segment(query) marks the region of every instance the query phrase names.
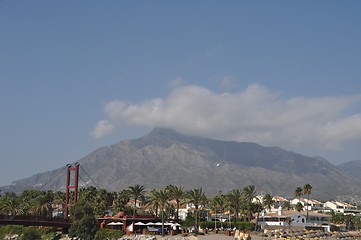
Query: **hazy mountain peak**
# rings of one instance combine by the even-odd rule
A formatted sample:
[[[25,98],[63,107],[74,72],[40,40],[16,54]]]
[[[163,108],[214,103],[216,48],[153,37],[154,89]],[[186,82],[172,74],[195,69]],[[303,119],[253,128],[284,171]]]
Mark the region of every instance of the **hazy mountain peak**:
[[[171,146],[173,144],[177,142],[180,142],[188,144],[199,144],[199,141],[204,138],[202,138],[194,136],[185,135],[177,132],[173,129],[160,127],[156,127],[149,133],[139,138],[132,140],[132,143],[137,146],[140,147],[147,145],[155,145],[160,147],[167,148]]]
[[[149,135],[153,136],[157,136],[162,135],[160,136],[175,135],[180,135],[179,133],[174,130],[170,128],[162,127],[156,127],[147,134],[146,133],[146,137],[148,135],[149,137]]]

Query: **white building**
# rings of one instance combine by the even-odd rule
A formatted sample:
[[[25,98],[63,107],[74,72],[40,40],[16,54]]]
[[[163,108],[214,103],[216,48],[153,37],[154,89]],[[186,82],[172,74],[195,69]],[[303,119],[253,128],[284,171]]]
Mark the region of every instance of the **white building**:
[[[361,212],[358,209],[357,211],[357,207],[351,204],[343,202],[337,201],[328,201],[325,203],[324,204],[325,209],[326,207],[330,209],[336,213],[351,214],[357,214]]]
[[[193,212],[195,211],[195,207],[194,205],[190,203],[186,203],[186,204],[181,205],[179,209],[179,213],[178,215],[180,220],[185,220],[187,215],[189,212]],[[199,210],[203,209],[203,207],[201,204],[198,208]]]
[[[322,209],[324,206],[325,205],[321,202],[313,199],[307,199],[303,198],[297,199],[299,198],[294,198],[296,199],[291,200],[291,205],[296,205],[300,202],[302,204],[303,208],[303,210],[309,210],[309,211]]]
[[[330,216],[329,215],[311,212],[308,213],[308,220],[307,217],[307,212],[288,211],[284,211],[280,208],[277,213],[268,213],[261,216],[257,220],[257,224],[261,226],[262,228],[266,228],[270,226],[273,227],[277,226],[280,227],[299,226],[297,227],[316,226],[328,225]],[[327,227],[326,230],[330,230]]]
[[[271,212],[277,212],[279,207],[282,206],[283,206],[284,203],[288,203],[291,202],[287,199],[279,196],[273,196],[272,201],[273,199],[273,204],[271,205],[271,209],[266,209],[266,211]],[[255,203],[259,202],[263,202],[263,195],[260,195],[253,199],[254,204]]]

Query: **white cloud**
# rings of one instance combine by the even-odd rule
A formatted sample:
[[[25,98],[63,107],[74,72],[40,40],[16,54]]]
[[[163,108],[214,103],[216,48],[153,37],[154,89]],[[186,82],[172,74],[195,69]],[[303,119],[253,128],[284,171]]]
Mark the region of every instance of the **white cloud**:
[[[184,82],[183,78],[179,77],[176,78],[170,81],[168,85],[172,88],[179,87],[183,85],[184,83]]]
[[[111,133],[114,131],[114,126],[107,120],[100,120],[96,125],[95,129],[91,132],[91,136],[95,138],[96,139],[98,139],[110,134]]]
[[[236,85],[234,81],[234,77],[232,76],[224,76],[220,81],[220,85],[221,89],[227,90],[231,90]]]
[[[92,135],[98,138],[110,133],[116,128],[128,125],[148,126],[152,127],[159,126],[172,128],[181,132],[226,140],[247,141],[255,142],[266,145],[275,145],[296,150],[308,148],[327,150],[335,150],[342,149],[348,142],[361,140],[361,115],[357,114],[347,116],[344,112],[361,101],[361,95],[338,97],[323,97],[315,98],[297,97],[289,99],[283,99],[279,93],[275,93],[257,84],[252,84],[242,91],[237,93],[216,93],[202,87],[191,85],[177,87],[171,91],[167,97],[146,100],[140,104],[128,103],[116,100],[105,105],[105,113],[109,121],[100,121]]]
[[[210,49],[206,52],[206,56],[207,58],[211,58],[213,57],[222,50],[223,46],[222,44],[219,44],[214,47]]]

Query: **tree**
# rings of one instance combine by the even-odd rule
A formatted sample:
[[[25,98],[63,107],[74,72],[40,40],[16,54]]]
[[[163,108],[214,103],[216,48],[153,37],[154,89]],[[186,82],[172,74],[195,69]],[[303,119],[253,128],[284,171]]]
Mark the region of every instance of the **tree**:
[[[312,187],[311,185],[307,183],[307,184],[304,185],[303,190],[303,194],[307,196],[307,208],[306,206],[307,215],[306,220],[308,220],[309,214],[309,208],[308,210],[309,204],[309,196],[311,193]]]
[[[267,209],[270,211],[271,207],[274,202],[273,197],[273,195],[272,195],[268,193],[264,195],[262,199],[262,205]]]
[[[78,202],[89,202],[93,203],[95,202],[95,198],[97,195],[97,189],[93,186],[89,186],[85,188],[83,187],[79,189],[78,200]]]
[[[36,205],[39,201],[39,196],[41,196],[43,192],[32,189],[28,189],[26,190],[25,190],[19,195],[18,200],[19,205],[18,208],[18,213],[21,214],[27,215],[31,214],[34,215],[38,215],[35,204]]]
[[[52,204],[58,209],[58,211],[61,210],[63,211],[65,208],[65,193],[60,191],[56,191],[55,193],[54,191],[53,202]]]
[[[296,211],[301,212],[303,210],[303,206],[301,202],[298,202],[295,207]]]
[[[252,218],[253,209],[252,202],[253,200],[256,196],[256,190],[254,185],[251,185],[244,187],[242,193],[245,206],[245,209],[247,213],[247,217],[250,222]]]
[[[214,225],[216,230],[217,228],[217,211],[220,210],[221,206],[221,201],[220,196],[215,196],[211,199],[210,204],[213,209],[214,209],[215,217],[215,223]]]
[[[129,211],[127,210],[126,210],[126,206],[130,199],[130,193],[129,189],[123,189],[122,191],[117,194],[115,192],[115,195],[113,199],[113,205],[114,209],[118,212],[123,211]],[[129,213],[130,215],[132,211],[130,211]]]
[[[130,185],[129,190],[130,196],[132,196],[134,200],[133,216],[133,220],[134,219],[136,211],[136,207],[137,201],[140,197],[144,195],[145,191],[145,189],[143,185],[135,184],[137,185],[131,186]]]
[[[24,228],[24,233],[21,235],[20,240],[39,240],[41,239],[41,235],[38,230],[32,227],[30,227],[25,229]]]
[[[231,222],[231,216],[232,208],[231,203],[227,195],[221,195],[224,200],[224,208],[227,212],[228,210],[228,219],[230,226],[229,224],[229,228],[232,228],[231,225],[232,227]]]
[[[93,240],[97,230],[97,226],[95,223],[95,215],[93,209],[93,207],[88,203],[78,203],[70,209],[73,223],[70,228],[69,231],[69,236],[72,237],[78,237],[79,239],[86,240]]]
[[[158,190],[156,189],[154,189],[149,192],[148,193],[146,198],[146,202],[145,206],[148,208],[151,208],[152,212],[153,211],[156,218],[158,217],[158,212],[160,205],[158,195]]]
[[[159,203],[161,210],[162,228],[162,236],[164,236],[164,216],[165,206],[169,204],[168,202],[169,198],[169,196],[166,190],[158,190],[157,192],[156,190],[157,202]]]
[[[19,203],[19,199],[17,195],[15,193],[11,192],[6,192],[1,196],[0,207],[0,213],[8,215],[15,215],[19,213],[19,207],[18,209]]]
[[[113,197],[114,195],[106,190],[107,189],[99,189],[98,191],[97,189],[96,195],[94,199],[94,203],[93,203],[95,214],[98,217],[103,217],[107,209],[109,209],[110,205],[111,207],[113,202]]]
[[[297,188],[296,186],[295,193],[295,197],[299,199],[299,203],[300,201],[300,199],[302,195],[303,191],[303,190],[299,185]]]
[[[255,203],[253,203],[254,207],[257,212],[256,222],[254,230],[257,231],[258,225],[259,215],[262,208],[263,210],[263,206],[261,201],[259,197],[255,197]]]
[[[231,207],[234,211],[235,221],[236,222],[239,216],[241,201],[242,194],[241,190],[237,189],[232,189],[226,196],[230,203]]]
[[[303,206],[301,202],[301,197],[303,193],[303,191],[302,187],[298,186],[297,188],[296,186],[295,192],[295,194],[294,192],[296,198],[298,198],[298,202],[296,206],[295,207],[297,211],[301,211],[303,208]],[[302,207],[302,209],[301,210],[297,210],[300,209],[300,204]]]
[[[282,207],[282,209],[289,210],[292,208],[290,202],[286,201],[288,202],[283,202]]]
[[[202,188],[197,188],[190,190],[187,195],[188,203],[193,204],[195,209],[195,226],[197,232],[199,228],[198,218],[199,220],[199,209],[200,205],[205,203],[207,199],[207,198]]]
[[[40,216],[51,217],[52,217],[52,209],[53,195],[52,191],[48,191],[46,192],[42,191],[37,197],[32,200],[33,203],[31,209],[33,214]]]
[[[222,218],[226,208],[229,207],[229,202],[225,195],[222,194],[218,196],[218,205],[220,209],[220,211],[222,215]],[[223,217],[221,220],[221,228],[223,228]]]
[[[176,201],[176,221],[180,220],[179,219],[179,212],[180,204],[184,201],[186,196],[186,192],[182,186],[168,185],[166,188],[167,191],[169,191],[171,198],[172,199]]]

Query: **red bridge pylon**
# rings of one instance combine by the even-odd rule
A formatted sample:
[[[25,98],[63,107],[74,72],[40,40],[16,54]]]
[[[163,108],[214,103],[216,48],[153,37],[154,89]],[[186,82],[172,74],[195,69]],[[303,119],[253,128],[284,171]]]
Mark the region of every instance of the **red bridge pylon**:
[[[69,213],[68,213],[70,206],[75,204],[77,201],[78,193],[78,189],[79,169],[79,163],[76,163],[74,167],[70,164],[67,165],[67,169],[66,188],[66,200],[65,207],[64,218],[68,218],[69,217]]]

